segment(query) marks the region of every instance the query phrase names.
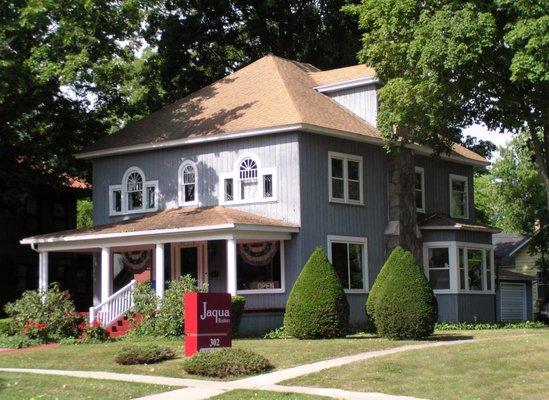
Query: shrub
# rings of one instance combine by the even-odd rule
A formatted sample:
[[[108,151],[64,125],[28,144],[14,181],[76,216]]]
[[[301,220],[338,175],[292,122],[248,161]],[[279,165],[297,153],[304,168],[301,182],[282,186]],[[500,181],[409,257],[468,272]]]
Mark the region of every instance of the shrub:
[[[391,253],[382,268],[378,274],[370,291],[367,298],[366,307],[366,314],[369,322],[372,324],[374,323],[374,317],[376,305],[390,269],[387,265],[396,263],[405,253],[403,249],[398,245]],[[375,324],[373,325],[374,329],[375,329]]]
[[[25,324],[25,325],[22,329],[22,333],[31,339],[36,339],[42,342],[46,342],[48,338],[49,329],[48,324],[30,321]]]
[[[117,355],[116,354],[115,361],[119,364],[125,365],[144,364],[150,364],[174,358],[176,353],[171,348],[157,345],[148,345],[146,346],[131,346],[123,347]]]
[[[82,337],[85,341],[100,342],[106,340],[108,337],[107,332],[101,325],[99,321],[96,320],[91,323],[83,322],[78,326],[82,333]]]
[[[10,318],[6,318],[4,319],[0,319],[0,335],[11,335],[13,334],[12,325],[12,321]]]
[[[46,336],[49,338],[59,338],[73,336],[77,335],[76,324],[75,322],[77,317],[74,306],[67,291],[61,291],[58,283],[53,283],[44,294],[37,290],[24,292],[20,299],[5,306],[5,311],[12,319],[15,332],[24,334],[23,330],[29,322],[38,323],[47,325],[47,332]]]
[[[176,280],[170,282],[167,289],[164,294],[164,297],[160,300],[160,304],[155,323],[155,333],[161,336],[181,336],[184,332],[184,323],[183,319],[184,311],[184,306],[183,297],[184,293],[196,291],[206,291],[206,286],[198,287],[196,280],[189,275],[185,275]]]
[[[505,329],[538,329],[545,328],[548,326],[542,322],[538,321],[522,321],[518,322],[508,322],[486,323],[450,323],[446,322],[442,323],[437,323],[435,326],[435,330],[447,331],[448,330],[482,330]]]
[[[217,350],[206,352],[201,352],[186,360],[183,365],[183,369],[188,373],[197,375],[222,378],[232,376],[236,376],[256,374],[272,368],[269,362],[265,357],[247,350],[227,348]]]
[[[236,336],[238,332],[242,316],[244,311],[246,299],[242,296],[232,296],[231,301],[231,305],[232,327],[232,336]]]
[[[134,303],[134,308],[127,316],[132,328],[131,333],[138,335],[155,335],[155,315],[158,304],[158,299],[154,291],[151,287],[149,282],[143,281],[136,282],[136,284],[132,292]]]
[[[4,335],[0,335],[0,348],[8,348],[19,349],[41,344],[44,342],[40,339],[32,339],[27,336],[23,334],[15,334],[10,336]]]
[[[285,331],[283,326],[278,328],[277,328],[268,332],[264,335],[264,339],[285,339],[292,338]]]
[[[386,277],[375,305],[374,321],[378,332],[381,336],[396,339],[423,338],[432,334],[437,320],[437,309],[435,296],[426,278],[420,268],[416,265],[413,256],[410,252],[404,252],[403,256],[396,258],[390,257],[384,268],[387,268]]]
[[[300,339],[309,338],[330,338],[344,336],[348,325],[349,313],[349,306],[341,283],[334,269],[328,260],[322,248],[318,247],[314,251],[306,263],[294,285],[287,301],[284,319],[284,329],[287,334]]]

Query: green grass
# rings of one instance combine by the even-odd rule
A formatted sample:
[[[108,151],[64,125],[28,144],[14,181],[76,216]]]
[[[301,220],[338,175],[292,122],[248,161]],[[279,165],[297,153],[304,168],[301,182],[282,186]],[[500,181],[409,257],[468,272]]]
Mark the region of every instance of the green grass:
[[[71,400],[90,399],[115,400],[130,399],[176,389],[168,386],[140,384],[135,383],[65,377],[28,374],[6,373],[0,373],[0,400],[23,400],[30,399],[53,400]]]
[[[299,394],[293,393],[284,393],[260,391],[248,390],[235,390],[210,398],[213,400],[241,400],[245,399],[264,400],[314,400],[329,399],[328,397],[320,396]]]
[[[549,329],[531,330],[514,330],[485,331],[480,335],[473,333],[478,337],[490,337],[494,339],[481,342],[448,347],[418,350],[351,364],[300,377],[283,383],[289,385],[339,388],[348,390],[370,392],[379,392],[397,395],[405,395],[423,398],[452,400],[465,399],[475,400],[502,399],[520,399],[529,400],[549,398],[549,369],[546,364],[549,359]]]

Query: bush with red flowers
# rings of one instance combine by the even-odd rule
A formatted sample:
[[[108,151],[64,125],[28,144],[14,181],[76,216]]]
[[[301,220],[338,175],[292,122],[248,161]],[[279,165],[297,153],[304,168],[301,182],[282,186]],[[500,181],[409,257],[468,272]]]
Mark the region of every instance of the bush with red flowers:
[[[28,321],[22,329],[22,333],[28,337],[32,339],[38,339],[45,343],[48,339],[49,333],[48,324],[44,323],[36,322],[32,321]]]
[[[91,323],[82,322],[78,325],[78,329],[82,332],[82,339],[89,341],[103,341],[107,339],[107,334],[106,330],[102,327],[100,322],[97,320],[95,320]]]

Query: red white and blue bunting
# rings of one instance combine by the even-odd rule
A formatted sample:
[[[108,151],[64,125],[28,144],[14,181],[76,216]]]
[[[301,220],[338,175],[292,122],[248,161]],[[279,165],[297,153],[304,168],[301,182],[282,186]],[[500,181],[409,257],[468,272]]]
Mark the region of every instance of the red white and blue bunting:
[[[264,242],[250,243],[238,244],[237,249],[239,254],[243,260],[245,262],[250,265],[259,266],[265,265],[270,263],[277,252],[280,244],[276,241],[271,242]]]
[[[135,251],[123,253],[123,264],[125,268],[129,271],[133,273],[137,273],[141,272],[145,269],[150,265],[151,255],[152,252],[149,250],[140,251]]]

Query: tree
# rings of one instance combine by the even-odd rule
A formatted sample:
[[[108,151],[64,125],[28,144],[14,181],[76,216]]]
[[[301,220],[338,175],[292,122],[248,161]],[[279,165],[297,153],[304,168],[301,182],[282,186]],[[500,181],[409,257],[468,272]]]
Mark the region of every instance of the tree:
[[[484,123],[490,130],[506,130],[516,133],[529,129],[528,145],[533,149],[535,160],[544,182],[549,203],[549,133],[547,129],[549,118],[549,106],[547,95],[549,75],[547,71],[549,52],[549,3],[539,0],[520,2],[506,0],[472,1],[449,0],[430,2],[411,0],[363,0],[360,5],[346,7],[347,11],[357,17],[363,33],[363,47],[359,54],[360,60],[374,67],[381,83],[379,94],[378,126],[394,158],[406,152],[398,150],[407,144],[416,143],[430,146],[438,153],[448,152],[452,143],[461,140],[461,129],[474,123]],[[409,174],[403,173],[402,178],[407,179]],[[414,215],[411,204],[409,214]]]
[[[478,215],[482,215],[485,222],[495,226],[505,231],[532,234],[535,229],[536,219],[540,218],[545,205],[545,190],[543,181],[538,172],[532,150],[527,146],[528,137],[525,133],[516,137],[506,146],[499,148],[499,158],[495,160],[486,174],[475,177],[475,204],[478,210]]]

